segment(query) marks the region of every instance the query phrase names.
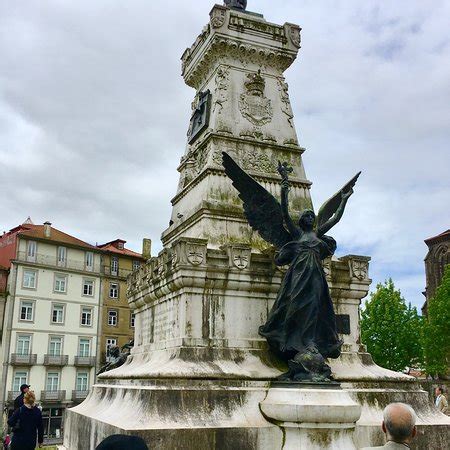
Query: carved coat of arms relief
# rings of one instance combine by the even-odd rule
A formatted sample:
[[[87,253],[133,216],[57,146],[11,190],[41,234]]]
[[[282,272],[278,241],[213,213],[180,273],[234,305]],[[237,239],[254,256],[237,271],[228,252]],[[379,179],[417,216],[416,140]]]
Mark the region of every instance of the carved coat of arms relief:
[[[239,105],[240,112],[248,121],[257,126],[261,126],[271,122],[273,115],[273,110],[271,100],[264,96],[265,85],[265,81],[259,70],[258,73],[252,73],[247,75],[247,78],[244,84],[245,88],[245,92],[240,96]]]

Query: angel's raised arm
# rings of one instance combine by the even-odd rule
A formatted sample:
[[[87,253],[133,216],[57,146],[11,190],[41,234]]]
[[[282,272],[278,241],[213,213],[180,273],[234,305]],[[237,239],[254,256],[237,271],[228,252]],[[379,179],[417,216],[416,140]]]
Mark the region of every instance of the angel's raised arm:
[[[296,227],[290,216],[289,211],[289,204],[288,199],[290,187],[289,177],[289,173],[292,173],[293,171],[292,167],[289,167],[287,162],[283,163],[282,164],[280,160],[278,163],[278,171],[282,178],[281,185],[281,208],[284,225],[286,226],[293,239],[298,239],[300,232],[300,228]]]

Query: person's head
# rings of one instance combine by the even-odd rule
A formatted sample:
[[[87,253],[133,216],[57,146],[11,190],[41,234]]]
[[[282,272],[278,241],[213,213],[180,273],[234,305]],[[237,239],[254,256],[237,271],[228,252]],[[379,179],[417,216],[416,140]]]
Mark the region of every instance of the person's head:
[[[26,390],[28,391],[25,393],[23,401],[25,406],[26,405],[32,407],[36,404],[35,403],[36,400],[34,392],[30,390]]]
[[[121,450],[125,449],[140,450],[149,450],[143,439],[137,436],[121,435],[112,435],[103,440],[96,448],[95,450]]]
[[[385,408],[383,413],[384,417],[382,428],[388,439],[398,443],[409,443],[415,436],[417,432],[415,424],[416,422],[416,415],[411,406],[401,403],[392,403]]]
[[[301,214],[299,220],[299,225],[302,230],[306,231],[310,231],[313,229],[316,217],[314,211],[310,209],[305,209]]]
[[[20,387],[21,394],[22,393],[24,394],[29,391],[29,388],[30,386],[26,384],[22,384]]]
[[[443,394],[443,389],[440,387],[436,387],[435,391],[435,395],[438,396]]]

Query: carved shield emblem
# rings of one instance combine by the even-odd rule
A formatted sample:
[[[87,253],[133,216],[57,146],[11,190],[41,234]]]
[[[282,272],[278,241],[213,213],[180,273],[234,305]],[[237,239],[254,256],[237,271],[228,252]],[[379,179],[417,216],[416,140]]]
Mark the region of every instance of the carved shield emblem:
[[[204,259],[204,247],[199,245],[192,244],[188,244],[186,247],[186,256],[188,261],[193,265],[199,265],[203,263]]]
[[[249,264],[250,260],[250,258],[251,250],[247,249],[243,249],[233,248],[232,251],[232,259],[234,266],[241,270],[243,270],[247,268]]]
[[[260,126],[264,125],[268,123],[272,120],[273,112],[271,104],[271,100],[267,98],[249,94],[242,94],[240,98],[240,102],[239,104],[242,115],[253,124]]]
[[[273,109],[271,104],[271,100],[264,96],[265,82],[260,72],[257,73],[249,74],[244,84],[246,91],[245,93],[241,94],[239,104],[240,111],[243,116],[253,124],[259,126],[265,125],[271,121],[273,116]]]
[[[351,270],[354,277],[361,281],[367,279],[368,277],[368,264],[366,261],[356,260],[352,260],[351,263]]]

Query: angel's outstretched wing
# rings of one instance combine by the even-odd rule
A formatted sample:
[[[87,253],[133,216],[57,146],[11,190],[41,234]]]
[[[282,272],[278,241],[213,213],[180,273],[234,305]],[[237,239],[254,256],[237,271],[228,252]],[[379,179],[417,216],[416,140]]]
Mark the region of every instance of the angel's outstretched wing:
[[[262,238],[279,249],[288,242],[292,240],[291,236],[284,226],[282,212],[280,203],[262,186],[254,179],[243,170],[239,166],[227,153],[223,152],[223,164],[225,172],[232,181],[233,185],[239,192],[239,197],[243,200],[244,212],[246,217],[250,225],[254,230],[258,231]]]
[[[324,228],[325,224],[332,218],[337,211],[342,202],[342,194],[346,194],[351,192],[357,181],[361,173],[359,172],[348,182],[344,185],[342,189],[324,203],[320,209],[317,218],[317,228],[319,231]]]

